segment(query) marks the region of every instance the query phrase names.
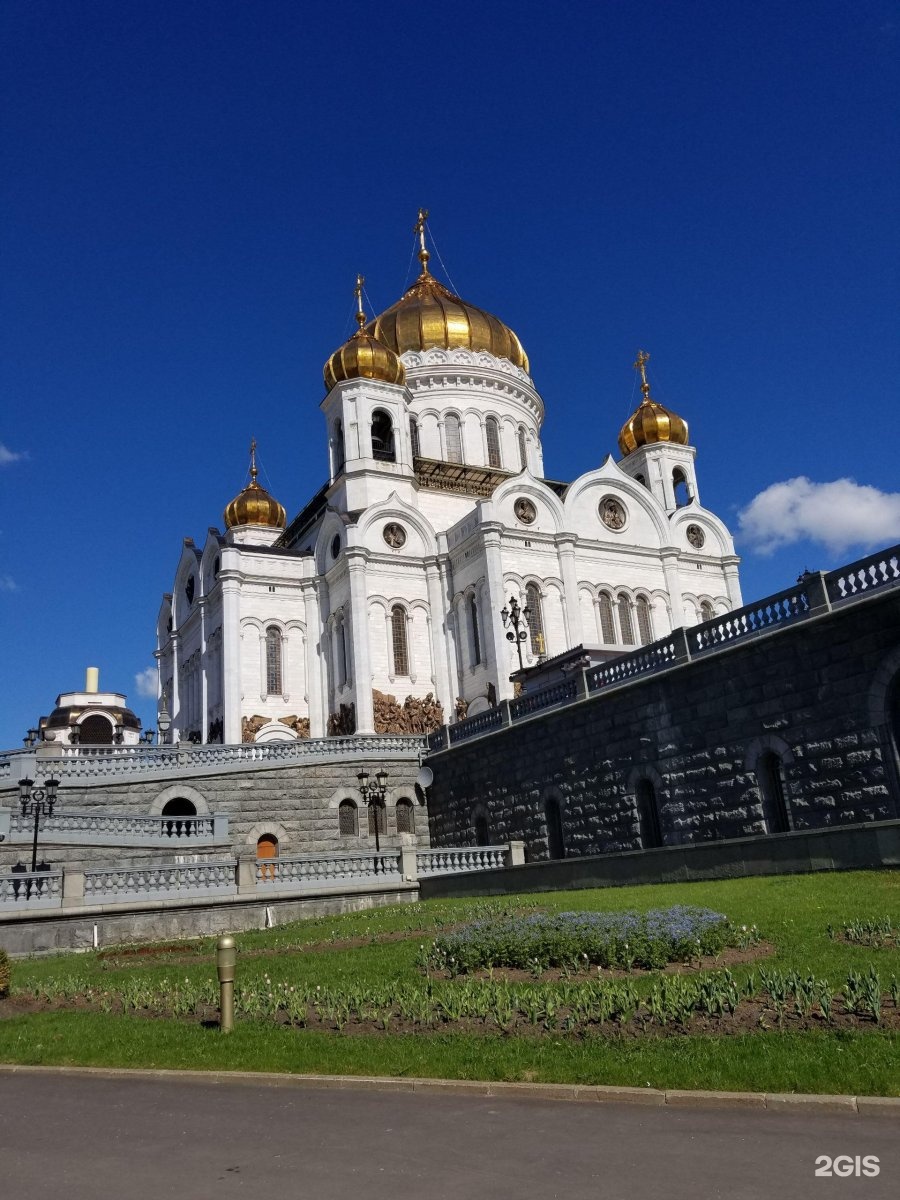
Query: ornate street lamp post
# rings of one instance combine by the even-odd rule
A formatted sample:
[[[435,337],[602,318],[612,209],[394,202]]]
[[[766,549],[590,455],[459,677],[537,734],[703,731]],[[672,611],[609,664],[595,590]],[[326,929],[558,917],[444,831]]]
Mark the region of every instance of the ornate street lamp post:
[[[165,688],[162,693],[157,719],[157,724],[158,732],[157,743],[160,747],[165,743],[168,732],[172,724],[171,718],[167,709],[167,693]]]
[[[522,645],[528,637],[528,628],[527,621],[530,614],[529,607],[520,608],[519,603],[514,595],[509,599],[509,607],[504,607],[501,611],[501,616],[504,628],[509,629],[506,635],[507,640],[515,644],[518,656],[519,670],[523,670]]]
[[[33,787],[33,780],[24,778],[19,781],[21,812],[24,819],[34,816],[33,844],[31,873],[37,873],[37,852],[40,822],[42,817],[52,817],[57,795],[58,780],[49,777],[42,786]]]
[[[380,855],[379,820],[379,808],[383,807],[386,794],[386,787],[388,775],[383,767],[379,769],[375,776],[375,781],[371,783],[369,773],[363,766],[357,774],[360,792],[374,822],[376,845],[376,853]],[[379,869],[379,861],[376,857],[375,868],[375,874]]]

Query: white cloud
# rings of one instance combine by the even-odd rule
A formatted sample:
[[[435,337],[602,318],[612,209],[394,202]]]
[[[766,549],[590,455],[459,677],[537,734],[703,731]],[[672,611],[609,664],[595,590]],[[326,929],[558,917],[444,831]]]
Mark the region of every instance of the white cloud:
[[[13,592],[18,591],[18,585],[14,579],[8,574],[0,574],[0,591],[7,592]]]
[[[861,485],[848,478],[820,483],[801,476],[771,485],[756,496],[738,515],[740,534],[758,554],[767,555],[784,546],[805,540],[820,544],[834,554],[844,553],[851,547],[869,548],[900,541],[900,493],[883,492],[873,486]]]
[[[18,461],[24,460],[28,458],[27,452],[19,452],[13,451],[0,442],[0,466],[8,465]]]
[[[135,675],[135,682],[137,693],[142,697],[155,699],[157,696],[157,678],[158,680],[157,668],[151,666],[140,672]]]

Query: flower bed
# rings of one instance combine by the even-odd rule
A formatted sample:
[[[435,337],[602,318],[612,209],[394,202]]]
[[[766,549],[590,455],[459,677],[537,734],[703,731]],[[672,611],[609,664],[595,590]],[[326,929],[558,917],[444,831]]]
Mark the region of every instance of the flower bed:
[[[459,975],[489,968],[520,968],[538,975],[552,966],[574,971],[597,967],[612,969],[660,969],[668,964],[720,953],[727,946],[745,947],[758,941],[757,929],[732,926],[725,915],[703,908],[678,906],[646,912],[583,912],[537,913],[494,921],[477,921],[456,931],[439,936],[424,955],[424,966],[431,971]]]

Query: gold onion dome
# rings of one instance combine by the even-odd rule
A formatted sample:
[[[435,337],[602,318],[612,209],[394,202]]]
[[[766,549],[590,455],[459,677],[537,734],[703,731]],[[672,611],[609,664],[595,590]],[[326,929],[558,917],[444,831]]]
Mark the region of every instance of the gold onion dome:
[[[250,483],[228,504],[224,512],[224,520],[226,528],[251,525],[282,529],[286,526],[286,512],[283,506],[257,483],[256,444],[255,438],[251,443]]]
[[[397,354],[376,337],[364,329],[366,319],[362,307],[362,288],[364,281],[363,276],[358,276],[356,290],[358,308],[356,318],[359,327],[353,336],[331,355],[324,367],[323,372],[326,391],[330,391],[339,382],[360,377],[378,380],[391,384],[400,385],[405,384],[405,369]]]
[[[685,420],[652,399],[646,375],[646,364],[651,356],[640,350],[634,368],[641,372],[643,399],[636,411],[623,426],[618,437],[618,444],[623,457],[645,445],[666,442],[684,445],[688,444],[688,426]]]
[[[486,351],[497,357],[506,359],[529,374],[528,356],[517,335],[498,318],[458,297],[431,275],[428,269],[429,253],[425,246],[424,228],[428,213],[421,209],[415,229],[420,239],[419,261],[422,265],[421,274],[401,298],[366,327],[366,331],[399,355],[407,351],[419,351],[431,348],[464,348],[476,351]]]

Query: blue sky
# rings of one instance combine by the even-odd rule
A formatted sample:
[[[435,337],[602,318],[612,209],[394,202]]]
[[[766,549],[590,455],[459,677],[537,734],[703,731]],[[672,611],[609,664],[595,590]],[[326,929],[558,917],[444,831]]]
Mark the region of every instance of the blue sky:
[[[249,436],[258,437],[264,478],[291,513],[325,480],[321,363],[351,330],[353,277],[361,269],[374,307],[390,305],[407,284],[416,208],[429,206],[436,245],[460,294],[504,318],[522,337],[546,404],[545,463],[548,475],[567,480],[602,462],[635,402],[634,351],[647,348],[654,395],[690,420],[703,501],[738,531],[747,599],[786,587],[804,567],[825,569],[900,538],[896,445],[900,9],[894,0],[556,4],[342,4],[173,0],[6,0],[0,9],[0,144],[3,202],[0,376],[0,614],[4,635],[0,746],[14,745],[60,691],[80,687],[85,664],[100,665],[102,686],[127,691],[145,721],[154,705],[136,694],[135,675],[152,664],[154,619],[186,534],[200,542],[244,481]]]

